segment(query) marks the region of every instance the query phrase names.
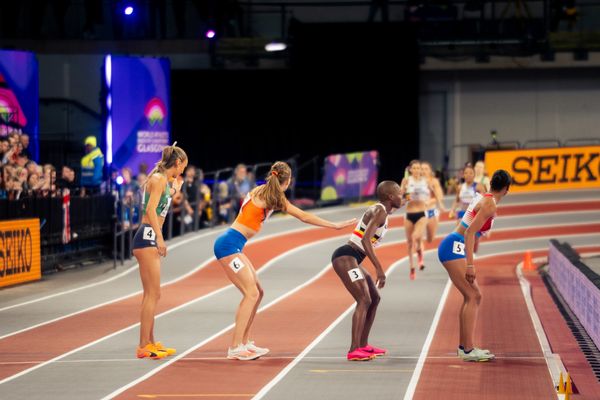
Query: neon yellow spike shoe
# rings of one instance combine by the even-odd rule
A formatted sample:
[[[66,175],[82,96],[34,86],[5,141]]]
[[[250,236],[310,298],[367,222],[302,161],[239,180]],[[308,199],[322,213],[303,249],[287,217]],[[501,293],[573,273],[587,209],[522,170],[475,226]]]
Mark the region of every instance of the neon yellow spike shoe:
[[[142,348],[138,347],[136,352],[137,358],[144,358],[159,359],[163,358],[167,356],[167,354],[168,353],[157,350],[154,344],[150,343],[148,344]]]
[[[176,349],[172,348],[168,348],[164,346],[163,345],[161,342],[158,342],[154,343],[155,348],[160,352],[166,353],[167,356],[170,356],[176,354]]]

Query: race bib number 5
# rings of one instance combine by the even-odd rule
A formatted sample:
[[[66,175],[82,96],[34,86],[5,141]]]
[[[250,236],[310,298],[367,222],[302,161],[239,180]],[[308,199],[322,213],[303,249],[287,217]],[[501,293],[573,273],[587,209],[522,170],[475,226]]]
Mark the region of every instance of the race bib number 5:
[[[350,270],[349,269],[348,273],[352,282],[354,282],[358,280],[364,279],[364,276],[360,268],[355,268]]]
[[[457,241],[454,241],[453,246],[453,253],[459,255],[465,255],[465,244],[461,242]]]

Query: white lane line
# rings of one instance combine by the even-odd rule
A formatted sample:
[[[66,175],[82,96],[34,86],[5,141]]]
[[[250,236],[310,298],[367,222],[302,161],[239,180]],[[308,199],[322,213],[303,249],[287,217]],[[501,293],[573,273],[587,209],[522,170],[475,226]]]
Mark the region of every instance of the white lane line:
[[[136,323],[111,334],[68,352],[16,374],[6,378],[0,381],[0,385],[20,377],[77,352],[85,349],[140,325]],[[183,353],[173,358],[158,368],[150,371],[146,374],[113,393],[115,395],[122,392],[153,375],[168,365],[178,360],[195,349],[200,347],[216,337],[230,329],[233,325],[233,323],[219,332]],[[325,273],[330,264],[326,268],[310,280],[283,295],[261,308],[259,313],[313,282]],[[183,308],[187,306],[215,295],[234,285],[229,285],[215,291],[157,315],[156,318],[164,316]],[[400,244],[402,240],[399,241],[386,243],[380,247],[385,247]],[[387,273],[390,273],[397,265],[408,258],[406,257],[391,266]],[[322,241],[307,244],[300,247],[303,248],[322,243]],[[275,263],[267,264],[257,272],[260,273]],[[288,251],[288,254],[300,251],[298,247]],[[512,240],[500,240],[495,243],[514,241]],[[589,235],[562,235],[565,236],[591,236]],[[285,256],[282,254],[272,260],[279,259]],[[340,237],[335,237],[326,240],[336,240]],[[435,251],[437,249],[430,249],[425,252]],[[348,313],[352,306],[345,312]],[[533,239],[540,239],[538,237]]]
[[[179,360],[195,350],[215,339],[234,327],[234,324],[230,324],[218,332],[188,349],[180,354],[170,358],[159,366],[124,386],[114,391],[108,395],[102,398],[102,400],[107,400],[111,399],[130,388],[147,379],[173,363]],[[259,309],[256,313],[260,313],[266,310],[313,283],[324,275],[331,267],[331,262],[328,265],[311,278],[293,289],[283,294]]]
[[[108,283],[127,275],[138,268],[137,263],[126,270],[114,276],[107,279],[71,289],[23,302],[0,308],[0,312],[32,304],[64,295],[73,293]],[[217,234],[227,229],[225,228],[214,228],[209,232],[198,234],[167,247],[169,251],[173,250],[183,245],[210,235]],[[279,233],[271,234],[262,238],[259,237],[253,240],[254,244],[260,239],[265,239],[280,234],[294,233],[305,230],[316,229],[312,227],[306,227],[298,229]],[[352,209],[337,207],[333,209],[316,212],[319,215],[333,214],[339,212],[341,213]],[[544,201],[530,201],[532,202],[512,203],[505,204],[506,206],[536,204],[544,203]],[[545,203],[577,203],[591,200],[577,200],[560,201],[562,200],[554,201],[549,200]],[[271,222],[276,222],[289,220],[294,218],[286,215],[280,218],[276,218]],[[588,210],[584,211],[571,211],[568,213],[581,212],[589,212],[594,210]],[[555,212],[543,213],[527,214],[529,215],[550,214]],[[555,213],[565,213],[563,211]],[[501,204],[500,210],[503,208]]]
[[[72,293],[108,283],[125,276],[138,268],[139,264],[135,263],[134,265],[114,276],[107,279],[56,293],[27,301],[0,308],[0,312],[20,307]],[[166,247],[169,252],[187,243],[212,235],[216,235],[224,231],[229,227],[220,227],[216,228],[212,228],[207,232],[197,234]],[[316,228],[309,226],[271,234],[253,239],[252,243],[271,238],[275,236],[299,232]],[[270,222],[279,222],[292,219],[294,218],[286,215],[281,218],[275,218]],[[319,215],[332,213],[345,210],[339,209],[329,210],[318,213]]]
[[[179,360],[198,348],[199,348],[230,329],[234,327],[234,323],[230,325],[182,353],[170,359],[166,362],[158,367],[150,371],[141,377],[118,389],[102,399],[102,400],[109,399],[119,394],[145,380],[157,373],[167,366]],[[317,280],[326,273],[331,266],[330,262],[324,269],[307,281],[290,291],[285,293],[266,305],[260,308],[257,313],[259,313],[267,309],[316,281]],[[402,242],[391,242],[383,244],[380,248],[383,247],[395,245]],[[394,266],[402,261],[408,259],[405,257],[400,261],[397,262],[387,270],[391,271]]]
[[[404,400],[411,400],[422,369],[440,318],[447,296],[452,285],[450,280],[448,279],[441,297],[426,339],[410,382]],[[253,400],[257,400],[261,399],[282,379],[321,341],[352,311],[355,305],[352,305],[346,310],[324,331],[312,342],[289,364],[274,378],[257,393]],[[510,254],[523,252],[525,250],[499,252],[479,257],[478,260],[501,255]],[[400,264],[408,259],[408,257],[403,257],[391,266],[385,275],[388,275]],[[490,241],[495,243],[508,242],[514,242],[514,239],[508,240]],[[437,249],[429,249],[425,253],[437,251]],[[539,237],[534,237],[533,240],[539,239]],[[523,240],[528,240],[531,238],[526,238]],[[531,249],[535,251],[539,249]],[[453,359],[457,357],[450,357]]]
[[[253,400],[258,400],[262,398],[282,379],[316,346],[348,315],[354,310],[356,304],[353,304],[347,309],[318,336],[297,356],[282,370],[253,397]],[[386,272],[386,276],[388,276],[401,264],[408,260],[408,255],[400,259],[391,265]],[[427,253],[437,251],[437,249],[431,249],[424,252]],[[399,242],[393,242],[393,244],[397,244]],[[391,243],[387,244],[385,245],[393,245]]]
[[[79,351],[83,350],[122,333],[139,326],[139,323],[136,323],[93,341],[54,358],[43,362],[35,366],[8,377],[0,381],[0,385],[32,372],[49,364],[53,363]],[[309,247],[320,245],[327,241],[339,240],[339,236],[319,241],[314,241],[292,249],[286,252],[282,253],[268,261],[264,266],[257,271],[259,275],[270,268],[283,258],[304,250]],[[175,307],[155,316],[155,320],[164,316],[211,297],[233,287],[233,283],[221,288]],[[298,287],[291,291],[295,291],[299,290]],[[321,276],[326,269],[320,272]]]
[[[138,290],[138,291],[124,295],[114,299],[98,304],[64,315],[57,317],[53,319],[44,321],[37,324],[8,333],[0,336],[0,340],[12,336],[52,323],[83,313],[135,296],[141,294],[143,290]],[[213,261],[215,261],[215,257],[210,257],[200,265],[184,274],[176,278],[161,284],[161,288],[178,282],[194,274],[204,268]],[[281,233],[275,233],[254,239],[250,245],[284,235]],[[290,231],[283,234],[296,233],[307,230],[307,228],[302,228]],[[336,236],[332,239],[338,239],[341,237],[346,237],[347,233],[342,235]],[[318,243],[316,241],[310,243]]]
[[[108,283],[125,276],[138,268],[139,264],[135,263],[132,267],[110,278],[82,286],[38,298],[23,302],[0,308],[0,312],[55,298],[64,295],[73,293]],[[214,228],[216,229],[183,240],[168,247],[169,252],[187,243],[215,234],[221,233],[226,228]],[[263,237],[256,237],[249,245],[256,243],[261,240],[266,240],[278,235],[297,233],[315,228],[309,226],[283,232],[270,234]],[[532,213],[525,215],[529,217],[540,215],[565,214],[565,211],[552,212],[546,212]],[[587,213],[592,212],[595,210],[572,210],[568,214]],[[503,217],[503,219],[514,218],[523,218],[523,215],[509,215]],[[339,210],[329,210],[319,214],[325,214],[346,211],[341,209]],[[118,301],[126,297],[118,298],[102,304],[103,305],[108,304],[112,301]],[[194,269],[182,277],[186,277],[198,269]],[[455,222],[453,221],[443,221],[439,225]],[[0,340],[5,337],[15,334],[15,332],[4,336],[0,336]],[[527,202],[517,205],[528,204],[539,204],[531,202]],[[141,293],[138,291],[127,296],[131,296]],[[177,280],[162,284],[162,286],[170,284]],[[399,215],[392,218],[398,219],[403,217]],[[76,314],[69,314],[64,317],[72,316]],[[52,320],[45,323],[55,322],[57,320]],[[280,221],[285,220],[282,218],[274,221]],[[79,312],[89,311],[88,308]],[[42,326],[38,324],[33,327]],[[571,203],[572,201],[564,202],[565,203]],[[285,219],[292,218],[287,216]],[[16,332],[19,333],[24,330]]]
[[[0,385],[10,381],[26,374],[44,366],[68,356],[119,334],[135,327],[139,325],[139,322],[104,337],[63,354],[36,366],[6,378],[0,382]],[[158,318],[176,311],[198,301],[208,298],[221,292],[232,286],[233,285],[229,285],[189,302],[176,307],[156,316]],[[597,234],[574,234],[570,235],[560,235],[560,237],[581,236],[592,236]],[[382,247],[393,245],[403,242],[401,241],[385,243]],[[490,242],[500,243],[502,242],[515,241],[511,239],[509,240],[491,240]],[[547,236],[528,238],[530,239],[553,238],[557,236]],[[306,247],[312,245],[321,243],[322,241],[317,242],[312,242],[300,247]],[[325,240],[337,240],[341,237],[347,236],[345,234]],[[152,371],[143,376],[150,376],[162,369],[162,368],[154,372]],[[275,236],[279,234],[273,234],[261,239],[265,240],[271,236]],[[267,265],[266,265],[257,272],[259,273],[267,268]],[[137,382],[147,379],[143,377],[135,381]],[[295,248],[289,252],[299,251],[299,248]],[[305,286],[302,285],[296,288],[298,290]],[[437,249],[431,249],[427,251],[434,251]],[[194,349],[197,348],[202,345],[197,345]],[[184,354],[188,354],[192,350],[188,351]],[[283,257],[283,253],[282,255],[275,258]],[[275,303],[270,303],[266,307]],[[325,272],[325,268],[321,274]],[[229,328],[225,328],[226,332]],[[206,341],[201,342],[206,344]],[[390,273],[392,269],[390,266]],[[180,357],[172,360],[179,359]],[[441,235],[435,236],[440,237]],[[258,238],[255,242],[259,240]]]
[[[558,386],[561,372],[566,377],[566,369],[561,359],[560,354],[552,352],[551,346],[547,337],[533,300],[532,295],[530,282],[524,277],[522,268],[524,262],[519,262],[516,267],[516,274],[518,278],[527,308],[542,351],[553,383]],[[574,249],[579,252],[581,256],[594,256],[600,254],[596,252],[580,252],[579,249],[586,246],[573,246]],[[533,262],[547,261],[547,257],[538,257],[533,259]]]
[[[414,395],[426,358],[434,358],[432,357],[427,357],[427,354],[437,327],[451,284],[449,279],[446,287],[439,304],[427,337],[420,356],[404,397],[404,400],[411,400]],[[487,258],[501,255],[521,253],[527,250],[532,251],[544,251],[549,249],[546,247],[540,247],[536,248],[526,248],[522,250],[513,250],[502,252],[498,252],[479,257],[477,261]],[[539,237],[518,239],[521,241],[539,240]],[[584,235],[571,235],[574,236],[591,236],[588,234]]]
[[[68,290],[63,291],[49,295],[27,301],[0,308],[0,312],[47,300],[60,296],[76,292],[104,284],[109,283],[126,275],[137,269],[139,265],[138,262],[131,267],[124,271],[110,278]],[[168,251],[172,251],[176,248],[195,240],[220,232],[221,231],[211,231],[186,239],[167,247]]]
[[[44,321],[34,325],[15,331],[0,336],[0,340],[43,326],[90,311],[100,308],[107,305],[121,301],[140,294],[144,291],[139,290],[138,291],[121,296],[104,302],[57,317],[53,319]],[[181,280],[186,278],[204,268],[216,258],[212,257],[207,260],[195,268],[194,268],[187,273],[177,278],[160,285],[162,287],[173,284]]]
[[[439,301],[438,306],[435,313],[426,338],[412,376],[407,388],[404,398],[404,400],[411,400],[413,396],[424,365],[436,330],[451,287],[452,285],[450,279],[448,279]]]
[[[12,332],[0,336],[0,340],[12,336],[52,323],[89,311],[129,298],[142,293],[139,289],[138,291],[92,306],[49,320]],[[162,288],[180,281],[202,269],[215,259],[212,257],[182,276],[161,284]],[[583,222],[579,223],[567,223],[539,226],[540,227],[555,227],[568,226],[589,225],[591,222]],[[251,243],[256,243],[282,235],[280,232],[257,238]],[[517,228],[513,227],[501,228],[496,229],[492,232],[511,231],[517,229],[524,229],[529,226],[523,226]],[[300,228],[295,230],[289,231],[284,234],[298,233],[312,228]],[[536,238],[552,238],[570,236],[568,235],[554,235],[550,236],[540,236]],[[488,243],[492,242],[496,243],[506,241],[504,240],[499,241],[491,239],[480,243],[484,246]],[[347,236],[347,234],[342,234],[325,240],[337,240]],[[390,233],[394,231],[403,231],[405,228],[399,227],[390,229]],[[439,226],[455,223],[452,221],[443,221]],[[596,235],[595,232],[590,234],[573,234],[577,236]],[[538,213],[536,214],[528,214],[528,216],[548,213]],[[512,216],[516,218],[520,216]],[[436,238],[442,236],[438,235]]]
[[[140,360],[134,357],[124,359],[91,359],[63,360],[55,361],[55,364],[84,364],[89,363],[93,364],[100,363],[140,363]],[[217,361],[221,360],[231,362],[224,356],[215,356],[213,357],[189,357],[179,360],[179,362],[194,361]],[[496,356],[495,359],[522,360],[527,360],[546,359],[542,356]],[[346,360],[346,357],[340,356],[305,356],[302,360]],[[30,361],[0,362],[0,366],[20,365],[29,364],[35,364],[43,362],[42,360],[34,360]],[[386,354],[385,359],[412,360],[418,360],[420,356],[387,356]],[[298,356],[278,356],[269,354],[268,360],[293,360]],[[457,359],[455,355],[450,356],[431,356],[427,359]]]

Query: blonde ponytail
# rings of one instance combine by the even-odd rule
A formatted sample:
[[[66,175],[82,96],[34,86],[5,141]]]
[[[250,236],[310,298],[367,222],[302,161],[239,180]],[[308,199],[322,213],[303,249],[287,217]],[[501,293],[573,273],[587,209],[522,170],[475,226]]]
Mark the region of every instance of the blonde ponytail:
[[[273,164],[266,178],[266,184],[259,186],[256,190],[255,195],[266,203],[267,208],[271,210],[285,210],[286,206],[286,198],[284,193],[282,190],[282,186],[287,183],[291,176],[291,169],[287,163],[279,161]]]

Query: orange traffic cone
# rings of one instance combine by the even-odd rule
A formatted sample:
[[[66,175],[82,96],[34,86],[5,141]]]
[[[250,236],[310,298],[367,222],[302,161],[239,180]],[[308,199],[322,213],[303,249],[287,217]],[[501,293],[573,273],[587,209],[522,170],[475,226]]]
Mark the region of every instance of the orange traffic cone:
[[[565,389],[564,380],[562,372],[560,372],[559,380],[559,384],[557,389],[557,393],[560,394],[565,394]]]
[[[570,399],[570,395],[573,394],[572,385],[571,379],[569,374],[567,373],[566,381],[565,396],[565,400],[569,400]]]
[[[531,251],[526,251],[524,257],[523,266],[523,270],[536,270],[536,266],[533,264],[532,259]]]

